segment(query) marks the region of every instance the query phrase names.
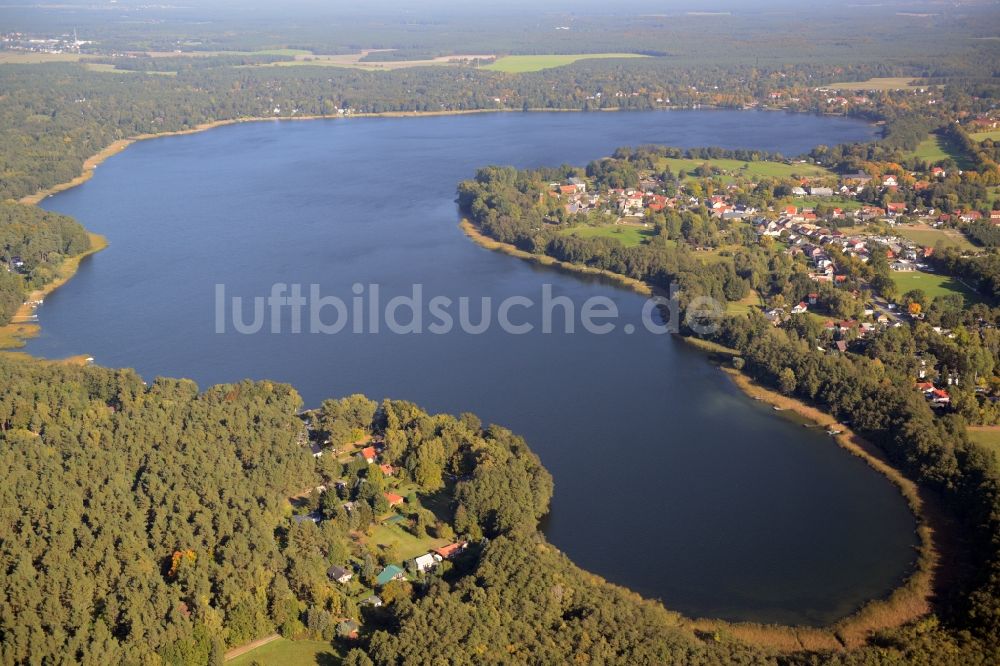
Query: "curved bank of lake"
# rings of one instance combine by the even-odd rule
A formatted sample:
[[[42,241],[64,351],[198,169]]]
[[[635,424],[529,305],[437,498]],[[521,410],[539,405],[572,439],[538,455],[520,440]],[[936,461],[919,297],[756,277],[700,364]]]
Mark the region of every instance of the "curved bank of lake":
[[[111,243],[39,309],[42,332],[26,350],[50,358],[87,353],[106,366],[133,366],[146,376],[190,376],[204,385],[253,376],[291,382],[312,406],[325,397],[357,392],[410,399],[433,411],[471,411],[523,434],[556,479],[556,493],[545,529],[549,539],[583,567],[692,616],[800,624],[824,624],[849,614],[869,599],[883,596],[904,578],[915,559],[914,519],[896,488],[861,461],[832,446],[826,436],[777,416],[769,407],[746,398],[724,375],[679,342],[646,332],[639,322],[644,298],[596,276],[568,274],[485,251],[456,230],[455,185],[485,164],[583,164],[622,145],[649,143],[761,148],[790,154],[871,135],[871,127],[847,119],[755,112],[677,111],[621,114],[493,114],[424,118],[385,118],[237,124],[202,133],[140,142],[103,163],[89,182],[43,201],[43,207],[73,215]],[[613,302],[636,333],[565,334],[558,315],[553,333],[506,334],[494,327],[481,334],[397,335],[388,332],[291,334],[287,315],[279,332],[216,334],[216,284],[229,296],[266,297],[275,283],[313,285],[350,303],[353,285],[379,284],[382,305],[420,283],[424,296],[471,297],[476,321],[482,299],[522,296],[541,302],[544,283],[577,306],[596,294]],[[540,324],[538,311],[517,310],[516,320]]]

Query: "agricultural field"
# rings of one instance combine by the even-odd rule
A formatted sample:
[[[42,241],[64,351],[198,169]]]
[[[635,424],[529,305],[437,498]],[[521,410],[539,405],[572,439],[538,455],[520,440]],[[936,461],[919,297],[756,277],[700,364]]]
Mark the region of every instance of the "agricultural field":
[[[910,272],[893,272],[892,277],[899,293],[903,294],[911,290],[920,289],[931,299],[944,295],[958,294],[964,297],[966,304],[976,303],[982,300],[980,296],[956,278],[949,276],[933,274],[917,271]]]
[[[788,164],[780,162],[766,161],[748,162],[732,159],[711,159],[663,158],[660,162],[660,168],[666,165],[675,173],[684,173],[692,177],[695,169],[705,164],[716,167],[724,172],[723,180],[739,175],[746,176],[781,178],[789,178],[795,176],[818,177],[829,176],[833,173],[821,166],[803,163]]]
[[[371,70],[387,70],[426,66],[451,66],[470,63],[476,60],[487,60],[495,57],[489,54],[467,55],[454,55],[418,60],[363,60],[371,51],[363,51],[355,54],[331,55],[317,55],[307,52],[284,53],[280,52],[269,52],[275,55],[290,55],[295,59],[288,61],[281,61],[264,65],[256,65],[256,67],[320,66],[344,67]]]
[[[334,650],[331,643],[323,641],[307,640],[294,641],[283,638],[279,638],[226,662],[230,666],[249,666],[256,663],[266,666],[330,666],[341,663],[341,658]]]
[[[559,55],[515,55],[502,57],[490,64],[483,67],[483,69],[508,73],[521,73],[541,71],[541,70],[569,65],[580,60],[591,59],[624,58],[642,58],[650,56],[627,53],[597,53],[593,54]]]
[[[629,247],[636,246],[647,243],[655,234],[652,228],[647,228],[635,225],[622,225],[614,224],[594,227],[583,225],[569,228],[561,232],[567,235],[573,235],[583,238],[590,238],[601,237],[614,239]]]
[[[84,58],[79,53],[40,53],[21,51],[0,50],[0,65],[7,64],[36,64],[56,62],[77,62]]]
[[[920,79],[916,79],[912,77],[886,77],[882,78],[874,78],[861,82],[845,82],[830,84],[824,87],[836,90],[859,91],[870,91],[874,90],[881,91],[913,89],[918,88],[923,86]]]

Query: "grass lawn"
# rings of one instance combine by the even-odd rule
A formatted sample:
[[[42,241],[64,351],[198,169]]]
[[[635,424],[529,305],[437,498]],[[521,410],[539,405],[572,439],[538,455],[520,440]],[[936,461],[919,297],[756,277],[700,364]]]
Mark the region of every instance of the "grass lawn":
[[[971,165],[967,156],[949,142],[939,135],[932,134],[917,146],[919,147],[909,155],[928,162],[932,163],[948,159],[952,159],[963,169],[968,169]]]
[[[970,138],[977,142],[982,141],[989,139],[995,141],[1000,141],[1000,130],[995,130],[991,131],[981,132],[970,134]]]
[[[947,246],[957,247],[962,250],[973,251],[977,249],[975,245],[969,241],[967,237],[959,231],[955,230],[929,229],[913,229],[905,227],[896,227],[896,233],[901,236],[927,247],[935,247],[938,242],[942,242]]]
[[[876,90],[882,91],[918,88],[922,86],[919,79],[912,77],[884,77],[882,78],[874,78],[861,82],[845,82],[830,84],[824,87],[832,89],[841,90],[863,91]],[[915,80],[919,85],[911,85]]]
[[[322,666],[340,664],[342,660],[329,642],[308,640],[294,641],[282,638],[276,640],[248,652],[227,662],[231,666],[248,666],[255,661],[268,666]]]
[[[747,297],[739,301],[727,303],[727,314],[738,315],[746,314],[752,310],[761,308],[763,304],[758,293],[753,290]]]
[[[953,294],[959,294],[963,296],[967,304],[981,302],[981,297],[963,284],[954,277],[927,273],[916,271],[911,272],[893,272],[892,277],[900,294],[916,289],[921,289],[932,299],[940,295]]]
[[[533,72],[568,65],[580,60],[589,59],[624,58],[638,58],[649,57],[644,55],[625,53],[601,53],[597,54],[555,55],[517,55],[501,57],[494,62],[483,67],[484,69],[509,73],[518,73]]]
[[[968,427],[968,434],[971,441],[991,451],[1000,459],[1000,429],[985,427]]]
[[[756,177],[788,178],[794,176],[808,176],[819,177],[828,176],[832,173],[823,167],[812,164],[790,164],[768,161],[747,162],[731,159],[715,159],[711,160],[676,158],[663,158],[659,166],[669,165],[670,169],[675,173],[684,173],[692,177],[696,168],[707,163],[722,170],[731,176],[742,175]]]
[[[787,197],[775,203],[776,207],[781,206],[795,205],[799,207],[814,207],[821,204],[833,208],[840,208],[845,211],[857,210],[864,206],[864,203],[853,199],[838,196],[828,197],[821,197],[805,196],[803,197]]]
[[[617,240],[626,246],[638,246],[646,243],[655,235],[652,227],[646,228],[636,226],[612,224],[594,227],[583,225],[569,228],[561,232],[566,235],[573,235],[583,238],[593,238],[598,237],[611,238]]]
[[[394,545],[401,562],[421,555],[432,549],[447,545],[448,541],[430,537],[418,538],[399,525],[390,525],[382,524],[376,526],[373,530],[370,540],[379,545]]]

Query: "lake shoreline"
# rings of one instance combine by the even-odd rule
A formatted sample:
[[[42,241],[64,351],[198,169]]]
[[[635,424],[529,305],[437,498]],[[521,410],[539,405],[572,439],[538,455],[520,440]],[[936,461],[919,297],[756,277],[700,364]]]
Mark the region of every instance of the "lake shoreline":
[[[105,249],[108,245],[107,239],[99,234],[87,232],[90,240],[90,246],[86,251],[63,260],[57,271],[57,277],[45,286],[30,293],[25,301],[16,311],[10,323],[0,327],[0,351],[12,351],[24,346],[26,340],[38,335],[41,326],[34,320],[35,306],[31,303],[37,303],[62,286],[75,276],[80,264],[84,259]]]
[[[799,627],[745,623],[731,623],[721,620],[690,620],[693,628],[709,626],[726,632],[746,642],[789,651],[808,649],[842,649],[858,644],[865,634],[849,628],[848,621],[864,614],[869,607],[888,602],[873,600],[868,602],[854,615],[826,627]],[[243,118],[215,121],[184,130],[140,135],[127,139],[118,140],[84,161],[83,170],[80,175],[68,182],[41,190],[20,200],[24,204],[37,204],[50,195],[70,189],[89,180],[97,166],[137,141],[198,133],[222,126],[248,122],[299,120],[344,119],[362,117],[408,117],[439,116],[513,112],[524,113],[520,110],[478,109],[462,111],[417,112],[395,112],[376,114],[353,114],[349,116],[309,116],[270,118]],[[477,244],[486,249],[497,251],[544,266],[554,267],[584,275],[600,277],[645,296],[653,295],[654,290],[646,283],[612,272],[569,263],[541,255],[535,255],[488,238],[466,219],[460,225],[465,234]],[[911,575],[889,595],[890,601],[908,586],[915,575]],[[579,109],[545,109],[538,111],[582,113]],[[53,291],[71,278],[71,273],[52,286],[46,293]],[[107,246],[103,245],[75,258],[77,262]],[[890,624],[878,624],[877,628],[900,625],[907,619]],[[921,517],[914,511],[918,524],[922,524]],[[622,109],[607,109],[603,112],[618,112]],[[877,467],[875,468],[888,477],[887,473]],[[739,387],[749,394],[748,388]]]
[[[116,140],[90,157],[84,160],[80,174],[69,181],[41,189],[34,193],[20,198],[17,202],[35,206],[48,197],[80,185],[88,181],[93,175],[94,170],[106,160],[121,152],[136,142],[167,137],[189,135],[203,132],[220,127],[245,123],[259,123],[273,121],[345,120],[353,118],[389,118],[434,117],[481,114],[486,113],[524,113],[524,110],[506,109],[469,109],[463,110],[382,112],[378,113],[354,113],[347,115],[315,115],[263,117],[243,117],[206,122],[187,129],[141,134],[128,138]],[[528,113],[585,113],[579,109],[528,109]],[[596,110],[592,112],[617,112],[625,110],[616,108]],[[663,108],[663,110],[681,110],[682,107]]]
[[[871,599],[850,615],[830,625],[814,627],[736,622],[714,619],[691,619],[691,627],[699,631],[720,631],[752,644],[786,651],[831,649],[842,650],[860,646],[869,635],[877,631],[900,626],[932,612],[931,601],[934,595],[934,574],[942,559],[940,544],[935,541],[935,535],[941,531],[932,517],[940,514],[939,508],[927,506],[933,501],[926,492],[889,463],[879,448],[859,436],[828,413],[795,398],[788,397],[762,386],[738,370],[720,366],[732,383],[749,398],[766,403],[779,410],[789,410],[808,420],[813,426],[841,431],[832,438],[838,447],[859,458],[894,485],[903,496],[915,520],[919,540],[918,553],[914,567],[885,598]],[[472,241],[481,247],[540,265],[558,268],[586,275],[596,275],[608,278],[620,286],[647,297],[655,293],[647,283],[615,273],[561,261],[545,255],[535,255],[486,236],[470,220],[463,218],[459,226]],[[729,354],[738,355],[737,351],[695,337],[678,335],[686,344],[712,356]]]

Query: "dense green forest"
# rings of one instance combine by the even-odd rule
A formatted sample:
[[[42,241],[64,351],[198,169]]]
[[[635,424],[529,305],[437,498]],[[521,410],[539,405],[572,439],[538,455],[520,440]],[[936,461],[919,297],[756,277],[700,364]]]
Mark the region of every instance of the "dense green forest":
[[[324,574],[330,565],[346,562],[354,547],[348,535],[367,528],[339,514],[320,523],[289,521],[288,496],[320,479],[343,474],[367,477],[379,466],[349,464],[343,470],[308,455],[298,395],[288,386],[265,382],[218,386],[202,392],[190,381],[159,379],[147,387],[133,372],[2,357],[0,361],[0,450],[5,474],[0,550],[0,662],[40,662],[218,664],[224,649],[276,631],[290,637],[333,638],[335,621],[359,611]],[[430,416],[407,402],[374,402],[354,396],[326,404],[311,417],[316,426],[366,430],[386,440],[386,458],[420,485],[424,501],[446,492],[455,532],[475,541],[465,554],[439,573],[385,588],[386,606],[363,611],[365,632],[348,650],[347,663],[403,664],[542,663],[810,664],[819,657],[830,663],[984,663],[997,629],[983,613],[995,613],[984,589],[964,602],[972,633],[957,636],[928,624],[885,633],[870,647],[846,654],[780,655],[748,646],[722,633],[698,634],[683,618],[581,570],[543,540],[536,527],[552,492],[551,480],[521,439],[500,427],[483,428],[473,416]],[[983,516],[983,485],[993,483],[962,448],[954,449],[959,462],[949,473],[940,455],[926,454],[927,468],[950,476],[974,517]],[[996,526],[984,515],[981,534]]]
[[[70,217],[44,211],[36,207],[12,203],[0,203],[0,326],[7,324],[30,291],[44,286],[54,279],[59,265],[65,258],[81,254],[90,248],[90,240],[82,226]]]
[[[471,416],[430,415],[411,403],[353,396],[329,400],[306,414],[293,387],[266,381],[200,388],[190,381],[158,378],[147,385],[133,371],[71,366],[0,355],[0,663],[221,664],[224,650],[270,634],[334,642],[348,664],[816,664],[993,664],[1000,658],[1000,483],[995,460],[967,440],[965,422],[1000,422],[1000,408],[973,390],[979,377],[994,374],[1000,354],[1000,260],[943,248],[932,263],[977,288],[986,301],[967,308],[960,298],[908,293],[927,315],[919,326],[889,329],[837,356],[816,351],[831,340],[816,321],[801,319],[777,329],[755,312],[728,319],[713,339],[735,350],[734,364],[761,382],[827,409],[883,448],[898,467],[940,496],[962,526],[961,559],[929,618],[871,636],[866,646],[847,652],[779,652],[742,643],[725,630],[695,630],[689,620],[577,568],[537,531],[554,490],[551,478],[520,436]],[[429,111],[561,109],[646,109],[703,105],[844,114],[822,85],[880,77],[913,77],[944,88],[930,107],[909,91],[875,91],[846,113],[885,123],[878,142],[818,148],[802,158],[845,174],[881,162],[921,171],[928,166],[911,153],[933,131],[957,146],[975,171],[963,178],[953,173],[905,200],[949,212],[965,201],[985,209],[998,155],[996,141],[973,142],[952,120],[993,110],[1000,93],[994,70],[999,51],[993,36],[980,8],[904,17],[895,6],[845,12],[836,6],[804,22],[793,5],[733,15],[596,16],[565,9],[548,16],[558,26],[530,24],[500,9],[490,22],[459,12],[424,22],[393,14],[320,24],[269,21],[251,11],[230,31],[190,9],[146,7],[95,13],[68,7],[0,9],[7,29],[78,29],[101,42],[99,71],[80,64],[0,65],[0,200],[18,199],[77,176],[85,159],[116,140],[239,118]],[[652,215],[653,239],[637,246],[560,233],[573,224],[587,224],[544,196],[550,181],[579,176],[608,187],[631,187],[655,167],[672,196],[693,186],[702,198],[723,189],[722,176],[706,163],[687,175],[659,168],[661,158],[756,161],[783,158],[758,152],[643,147],[589,165],[522,172],[494,166],[459,188],[459,203],[483,232],[523,250],[619,273],[659,286],[680,285],[682,305],[699,295],[735,302],[756,291],[766,301],[797,302],[815,290],[819,305],[834,316],[856,317],[868,288],[894,289],[883,258],[865,265],[835,256],[846,277],[842,289],[814,285],[802,263],[759,243],[748,226],[715,220],[704,205]],[[0,325],[7,322],[28,291],[49,283],[59,262],[90,247],[85,230],[69,218],[7,201],[0,205]],[[623,42],[651,59],[595,61],[516,76],[468,66],[369,71],[323,66],[273,67],[293,56],[255,50],[284,47],[330,54],[389,47],[366,60],[392,60],[462,52],[529,53],[621,51]],[[364,607],[328,577],[330,566],[351,568],[366,585],[399,554],[370,539],[388,510],[388,477],[411,489],[399,511],[414,538],[467,539],[469,548],[433,573],[383,587],[383,607]],[[952,411],[939,418],[911,388],[917,355],[939,375],[956,376]],[[789,194],[791,179],[765,178],[733,194],[739,204],[766,208]],[[358,441],[379,441],[381,465],[331,454]],[[340,620],[361,620],[361,634],[349,644],[335,638]],[[111,51],[181,48],[209,53],[155,57]],[[984,246],[996,245],[996,234],[983,224],[972,233]],[[721,261],[705,264],[697,252],[726,245]],[[955,339],[931,333],[932,325],[956,329]],[[870,190],[861,200],[883,205],[885,196]],[[310,445],[328,447],[322,458],[311,455]]]
[[[142,134],[188,129],[205,122],[251,117],[288,117],[308,115],[337,115],[340,110],[358,113],[546,109],[647,109],[674,106],[712,105],[737,108],[767,100],[772,92],[797,91],[794,99],[785,94],[780,107],[796,111],[829,112],[828,95],[813,91],[818,84],[883,76],[917,76],[932,73],[913,63],[745,65],[683,67],[667,58],[581,61],[570,66],[524,74],[508,74],[465,67],[428,67],[376,72],[324,66],[258,67],[248,65],[288,57],[224,55],[202,58],[114,58],[107,60],[130,74],[93,71],[80,64],[0,65],[0,115],[0,198],[19,198],[77,176],[85,159],[116,140]],[[953,113],[989,110],[990,100],[1000,96],[987,58],[979,56],[962,59],[951,70],[939,72],[948,84],[938,105],[914,108],[907,92],[873,94],[871,104],[849,111],[867,118],[889,120],[887,143],[866,148],[875,151],[919,141],[929,129],[944,126]]]

